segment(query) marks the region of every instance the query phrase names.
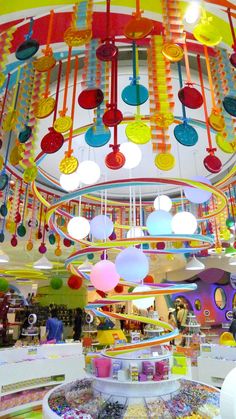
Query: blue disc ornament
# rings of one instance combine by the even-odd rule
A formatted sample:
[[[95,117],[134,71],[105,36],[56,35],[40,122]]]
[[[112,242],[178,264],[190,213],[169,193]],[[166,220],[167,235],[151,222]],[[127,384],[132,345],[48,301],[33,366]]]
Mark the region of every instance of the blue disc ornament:
[[[127,104],[131,106],[137,106],[141,105],[147,101],[149,96],[148,89],[144,86],[135,82],[133,82],[128,86],[126,86],[123,90],[121,94],[122,100]]]
[[[160,235],[164,235],[171,234],[172,232],[171,223],[172,219],[172,215],[168,212],[163,210],[156,210],[149,214],[147,218],[146,224],[148,231],[149,234],[153,236]]]
[[[197,143],[198,139],[198,134],[194,127],[193,127],[190,125],[185,121],[183,123],[175,126],[174,131],[174,135],[177,141],[184,146],[188,146],[189,147],[193,146]]]
[[[109,128],[102,124],[98,125],[96,124],[88,128],[88,129],[85,134],[85,140],[88,145],[92,147],[101,147],[107,144],[109,141],[111,137],[111,133]]]
[[[225,111],[231,115],[231,116],[236,117],[236,96],[228,95],[223,100],[223,104]]]

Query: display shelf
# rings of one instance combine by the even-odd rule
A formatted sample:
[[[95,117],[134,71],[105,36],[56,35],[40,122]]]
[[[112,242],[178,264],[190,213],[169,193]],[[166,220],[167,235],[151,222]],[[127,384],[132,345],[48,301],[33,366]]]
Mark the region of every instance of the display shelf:
[[[2,413],[0,410],[0,417],[4,419],[6,417],[9,415],[13,414],[15,415],[19,413],[20,416],[21,411],[25,411],[27,409],[32,409],[35,407],[42,405],[42,400],[37,400],[39,401],[35,401],[28,403],[27,403],[23,405],[19,405],[19,406],[4,410]]]

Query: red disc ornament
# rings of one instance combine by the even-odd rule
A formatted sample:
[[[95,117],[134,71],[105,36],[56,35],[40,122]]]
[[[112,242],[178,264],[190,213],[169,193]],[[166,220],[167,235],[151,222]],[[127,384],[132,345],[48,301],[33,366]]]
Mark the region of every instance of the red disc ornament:
[[[121,111],[120,110],[115,108],[110,108],[112,109],[108,109],[104,114],[102,119],[104,124],[109,127],[113,127],[119,124],[120,124],[123,119],[123,115]]]
[[[113,43],[107,42],[98,47],[96,51],[96,55],[99,60],[102,61],[111,61],[116,58],[118,53],[118,49]]]
[[[105,163],[108,168],[113,170],[117,170],[123,167],[125,163],[125,158],[124,154],[119,151],[113,150],[112,152],[107,155],[105,159]]]
[[[80,93],[78,97],[78,104],[84,109],[93,109],[97,107],[103,102],[104,96],[102,90],[98,88],[87,88]]]
[[[181,103],[185,106],[191,109],[196,109],[201,107],[203,103],[203,98],[201,94],[198,90],[193,87],[189,85],[187,85],[179,90],[178,95],[178,97]]]
[[[220,159],[216,156],[214,154],[210,154],[205,157],[203,162],[205,167],[209,172],[214,173],[218,173],[220,172],[222,167],[222,163]]]
[[[53,127],[50,127],[49,129],[49,133],[44,136],[41,142],[41,148],[43,152],[47,154],[51,154],[55,153],[60,150],[60,149],[64,143],[64,138],[62,134],[56,131],[55,131]]]
[[[122,284],[118,284],[114,289],[115,292],[118,293],[123,293],[124,289],[124,286]]]
[[[154,283],[154,279],[152,275],[147,275],[144,279],[144,283]]]
[[[75,275],[72,275],[68,280],[67,285],[68,283],[69,288],[76,290],[80,289],[82,285],[83,282],[81,278]]]

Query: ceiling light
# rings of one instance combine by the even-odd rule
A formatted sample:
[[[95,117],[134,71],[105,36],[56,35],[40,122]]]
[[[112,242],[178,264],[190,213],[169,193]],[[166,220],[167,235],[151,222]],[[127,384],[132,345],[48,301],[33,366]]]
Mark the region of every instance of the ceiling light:
[[[236,255],[231,257],[230,257],[229,261],[229,265],[236,265]]]
[[[201,262],[194,256],[193,256],[191,260],[186,264],[186,268],[184,269],[189,270],[201,270],[205,269],[205,265]]]
[[[125,158],[125,163],[123,167],[126,169],[132,169],[138,166],[141,161],[142,157],[142,153],[140,147],[136,144],[129,142],[125,142],[120,145],[120,151],[124,154]]]
[[[79,271],[82,272],[91,272],[92,267],[93,269],[93,264],[88,261],[88,259],[86,259],[78,268]]]
[[[199,18],[200,17],[200,13],[201,9],[200,2],[196,1],[192,1],[187,8],[185,13],[184,18],[187,23],[192,24],[196,22]]]
[[[166,195],[159,195],[155,198],[154,202],[154,206],[155,210],[163,210],[169,212],[172,207],[172,200]]]
[[[80,178],[78,173],[77,171],[71,174],[61,174],[60,179],[60,184],[63,189],[68,192],[70,192],[74,191],[78,189],[80,184]]]
[[[0,251],[0,263],[5,264],[3,263],[8,263],[9,261],[9,256],[2,251]]]
[[[47,256],[42,256],[39,260],[34,263],[33,267],[36,269],[51,269],[53,268],[53,264],[45,257]]]

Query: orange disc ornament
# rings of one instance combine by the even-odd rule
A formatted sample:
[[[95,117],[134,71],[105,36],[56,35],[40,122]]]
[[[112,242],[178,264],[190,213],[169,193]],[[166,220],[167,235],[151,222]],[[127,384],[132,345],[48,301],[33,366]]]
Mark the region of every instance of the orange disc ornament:
[[[56,65],[56,61],[53,55],[47,55],[43,56],[32,62],[35,69],[39,72],[45,72],[51,69]]]
[[[55,107],[56,102],[54,98],[50,97],[45,97],[41,99],[40,100],[36,105],[35,107],[34,114],[36,118],[41,119],[48,117],[53,111]]]
[[[177,44],[171,43],[165,43],[162,49],[162,53],[166,59],[167,57],[167,59],[172,62],[176,62],[181,61],[184,55],[183,49]]]
[[[92,36],[92,30],[87,28],[83,29],[79,29],[76,27],[70,27],[65,31],[64,36],[64,40],[67,45],[71,47],[76,47],[81,46],[87,43],[91,40]]]

